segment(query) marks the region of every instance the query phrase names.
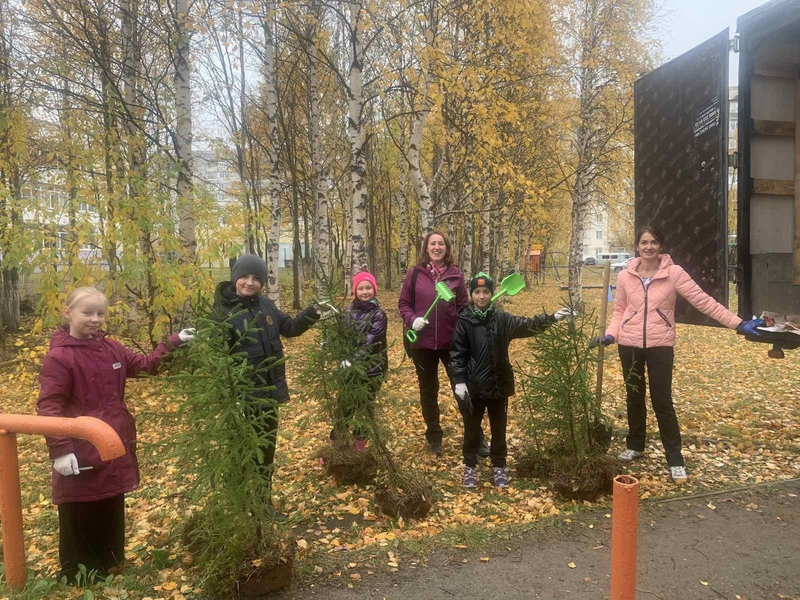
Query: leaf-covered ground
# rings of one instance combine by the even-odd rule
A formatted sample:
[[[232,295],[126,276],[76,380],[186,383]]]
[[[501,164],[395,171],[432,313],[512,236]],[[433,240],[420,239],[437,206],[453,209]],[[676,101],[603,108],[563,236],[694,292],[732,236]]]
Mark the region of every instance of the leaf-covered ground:
[[[476,494],[461,490],[460,418],[447,386],[440,393],[445,435],[443,456],[438,462],[427,454],[414,371],[400,344],[401,326],[396,310],[396,293],[386,292],[380,298],[390,317],[390,362],[393,370],[378,401],[391,434],[391,447],[404,465],[423,474],[433,483],[435,506],[425,521],[405,522],[382,516],[374,503],[371,488],[339,487],[325,475],[316,454],[327,442],[329,427],[322,419],[317,400],[307,395],[298,379],[306,346],[317,342],[314,332],[285,342],[293,401],[281,409],[275,504],[296,523],[300,573],[307,577],[333,577],[355,587],[378,569],[395,570],[424,559],[425,550],[438,545],[464,546],[509,526],[529,523],[581,507],[562,500],[536,482],[514,478],[514,456],[525,444],[525,434],[516,424],[513,398],[509,430],[511,489],[498,493],[488,483],[488,463],[480,466],[482,486]],[[726,329],[679,325],[673,393],[683,435],[689,481],[678,488],[669,480],[654,418],[649,418],[647,457],[629,469],[640,480],[642,498],[661,498],[800,476],[800,352],[787,352],[784,361],[767,358],[767,345],[750,343]],[[139,425],[142,486],[127,499],[127,555],[130,565],[109,585],[96,587],[95,596],[107,598],[201,598],[191,555],[181,542],[182,525],[193,509],[184,502],[183,474],[165,457],[162,445],[170,435],[153,415],[174,409],[178,400],[167,395],[160,380],[129,381],[126,400]],[[50,501],[50,467],[43,437],[20,436],[19,442],[28,564],[43,578],[57,574],[57,513]],[[36,374],[48,342],[24,333],[12,341],[13,354],[0,372],[0,408],[3,412],[34,413],[37,393]],[[612,346],[605,361],[605,407],[615,427],[614,454],[624,448],[625,406],[619,362]],[[565,294],[553,279],[505,302],[505,309],[518,315],[558,309]],[[512,357],[524,368],[529,340],[514,342]],[[83,591],[58,587],[49,596],[82,597]],[[586,290],[588,302],[599,310],[600,290]]]

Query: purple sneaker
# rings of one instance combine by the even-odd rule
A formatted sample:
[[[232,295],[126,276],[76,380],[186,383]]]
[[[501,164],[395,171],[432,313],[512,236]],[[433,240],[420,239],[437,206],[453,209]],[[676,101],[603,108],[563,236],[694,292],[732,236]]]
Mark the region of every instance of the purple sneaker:
[[[509,488],[509,480],[504,467],[494,467],[492,475],[493,485],[499,488]]]
[[[468,490],[472,490],[476,489],[478,484],[477,469],[476,467],[471,467],[465,466],[462,482],[463,487]]]

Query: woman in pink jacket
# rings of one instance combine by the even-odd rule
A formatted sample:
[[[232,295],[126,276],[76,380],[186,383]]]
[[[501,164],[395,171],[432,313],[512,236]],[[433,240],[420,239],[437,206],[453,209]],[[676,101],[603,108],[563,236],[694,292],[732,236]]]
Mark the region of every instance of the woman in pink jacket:
[[[52,483],[53,503],[58,505],[60,574],[57,579],[75,577],[80,564],[103,575],[123,562],[125,541],[124,512],[124,494],[138,488],[139,471],[136,453],[136,430],[134,419],[124,402],[125,380],[141,373],[155,374],[164,356],[193,338],[193,330],[185,330],[171,336],[147,356],[130,350],[108,337],[102,329],[108,306],[107,298],[95,288],[84,287],[74,290],[68,297],[63,312],[65,324],[52,335],[49,353],[44,357],[39,377],[38,414],[42,416],[66,417],[93,416],[109,424],[119,436],[126,451],[125,455],[111,461],[102,461],[93,444],[84,440],[60,437],[47,437],[50,457],[53,461]]]
[[[692,306],[721,324],[742,333],[752,333],[764,322],[758,319],[744,321],[706,294],[680,266],[674,264],[669,255],[660,253],[664,245],[664,235],[655,226],[645,226],[636,234],[636,248],[640,257],[631,260],[626,270],[620,273],[617,282],[617,292],[613,316],[602,343],[606,345],[617,342],[627,389],[627,408],[629,431],[626,441],[627,449],[618,456],[620,460],[628,462],[643,456],[646,434],[646,416],[644,371],[646,364],[652,402],[672,479],[678,482],[686,479],[680,432],[671,394],[675,340],[675,306],[678,295],[686,299]]]

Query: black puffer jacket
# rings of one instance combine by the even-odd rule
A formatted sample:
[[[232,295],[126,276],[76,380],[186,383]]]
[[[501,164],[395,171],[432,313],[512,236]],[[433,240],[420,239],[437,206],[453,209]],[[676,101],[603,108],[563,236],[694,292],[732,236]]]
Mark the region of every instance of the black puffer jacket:
[[[293,337],[303,334],[319,319],[319,314],[312,306],[292,317],[280,311],[271,300],[262,295],[246,298],[237,295],[232,282],[223,282],[217,285],[215,296],[215,304],[221,311],[223,317],[228,317],[229,339],[232,348],[246,355],[248,362],[256,368],[260,367],[264,362],[273,357],[277,360],[284,357],[280,336]],[[258,384],[265,387],[274,386],[274,389],[265,389],[254,395],[258,398],[271,398],[281,403],[289,401],[289,394],[286,378],[285,364],[281,363],[268,370],[266,379],[256,374]]]
[[[480,315],[470,306],[460,312],[453,338],[450,353],[450,366],[455,384],[466,383],[472,400],[478,399],[486,401],[512,396],[515,392],[514,375],[508,354],[509,345],[512,339],[534,336],[556,321],[552,315],[543,314],[530,318],[514,316],[499,309],[490,308],[485,315]]]

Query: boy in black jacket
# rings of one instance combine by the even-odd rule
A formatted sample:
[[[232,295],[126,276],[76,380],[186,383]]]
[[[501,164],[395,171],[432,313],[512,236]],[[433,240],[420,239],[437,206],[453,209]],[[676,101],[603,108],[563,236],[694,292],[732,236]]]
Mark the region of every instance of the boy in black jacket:
[[[452,341],[450,353],[455,392],[464,423],[463,455],[465,467],[462,485],[467,489],[474,489],[478,486],[477,469],[477,454],[484,411],[488,412],[491,430],[490,458],[493,469],[493,485],[502,488],[508,487],[508,477],[505,470],[507,453],[506,434],[508,397],[514,394],[514,373],[507,354],[511,339],[533,336],[555,322],[572,315],[570,308],[562,308],[552,315],[543,314],[530,318],[513,316],[495,307],[492,301],[494,281],[482,271],[472,278],[469,285],[471,305],[461,310]]]
[[[302,335],[322,317],[312,305],[293,317],[280,311],[274,303],[261,293],[267,278],[267,264],[257,255],[245,254],[234,263],[231,270],[231,280],[219,283],[215,293],[215,305],[220,317],[226,319],[229,343],[254,369],[251,376],[256,388],[246,409],[254,427],[266,433],[266,444],[263,450],[263,475],[271,481],[278,424],[278,405],[289,401],[289,394],[284,363],[269,365],[282,359],[284,355],[280,336],[291,337]]]

